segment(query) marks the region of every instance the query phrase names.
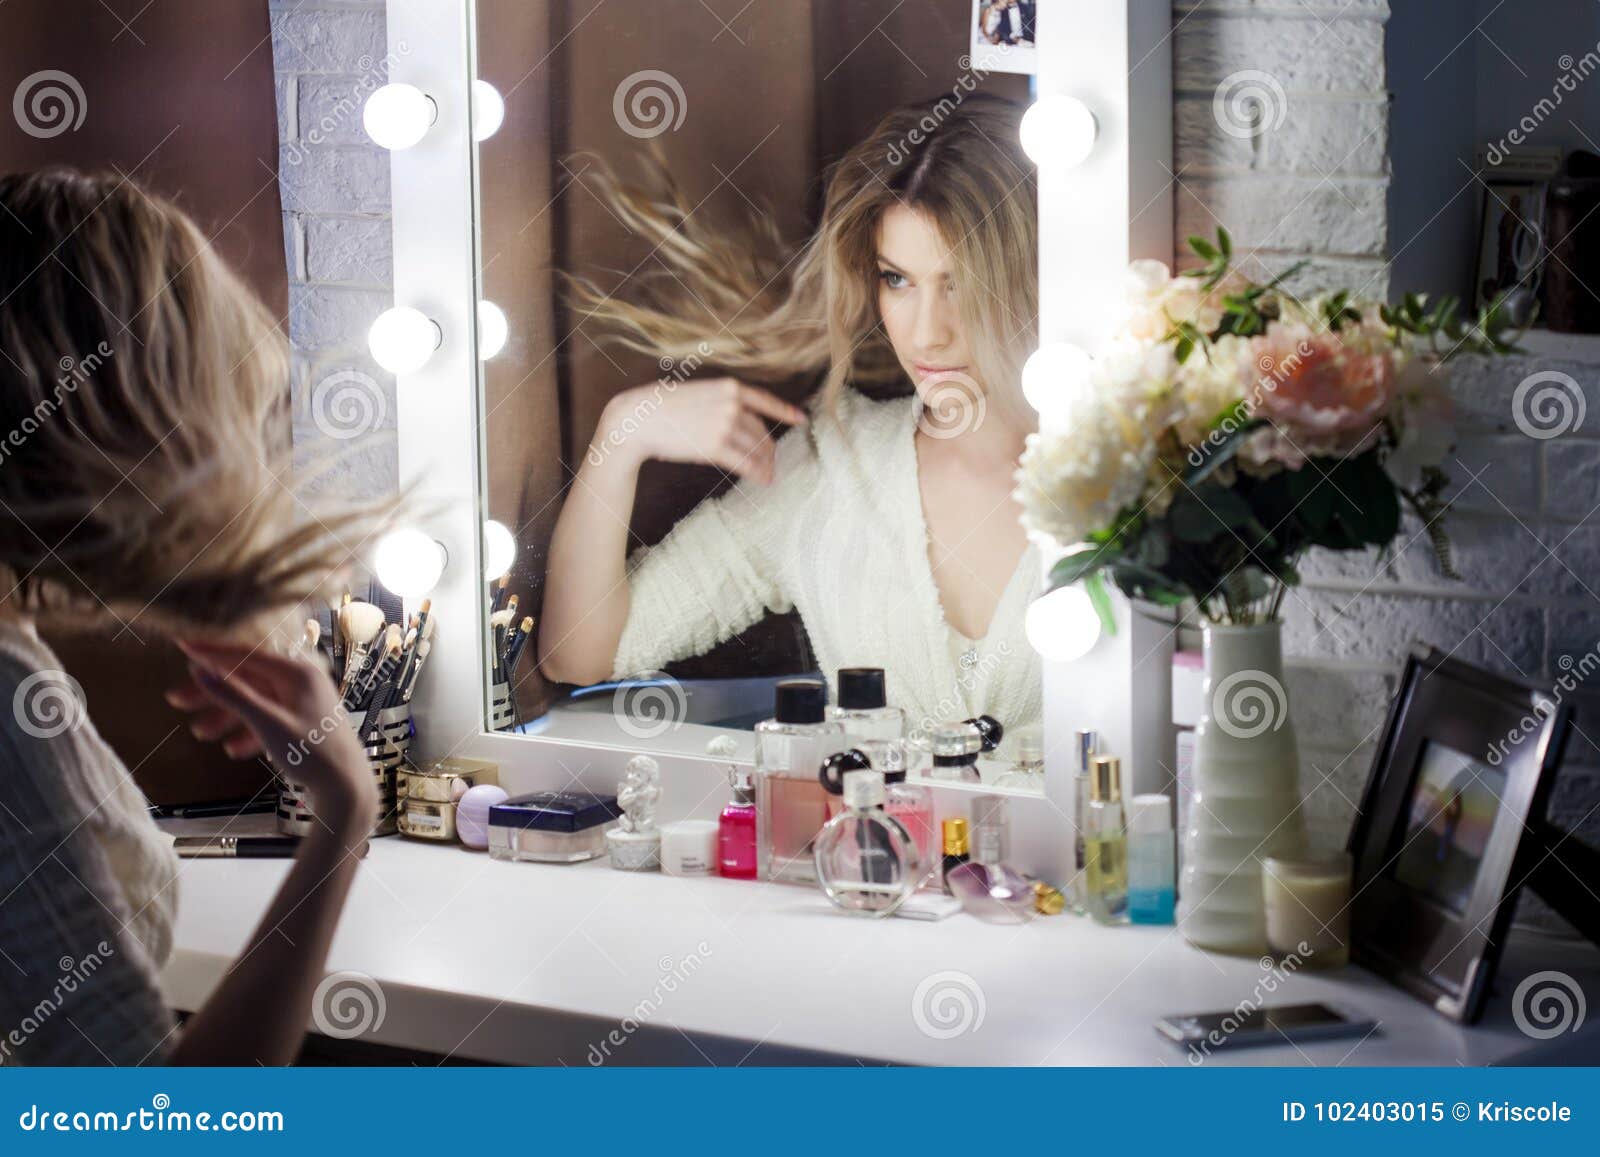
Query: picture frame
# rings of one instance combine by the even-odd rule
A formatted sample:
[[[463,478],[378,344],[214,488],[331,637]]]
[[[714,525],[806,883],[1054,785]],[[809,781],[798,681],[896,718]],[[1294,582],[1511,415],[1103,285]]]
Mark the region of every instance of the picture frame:
[[[1542,288],[1543,261],[1547,245],[1547,182],[1541,181],[1491,179],[1484,182],[1480,199],[1479,230],[1473,277],[1473,293],[1476,309],[1485,308],[1497,295],[1507,294],[1506,306],[1515,325],[1530,322]]]
[[[1041,0],[972,0],[969,27],[971,67],[978,72],[1006,72],[1032,75],[1037,73],[1037,18]]]
[[[1354,866],[1350,932],[1352,960],[1391,980],[1455,1022],[1472,1023],[1479,1019],[1522,887],[1535,886],[1593,937],[1593,913],[1581,909],[1547,870],[1557,847],[1569,843],[1572,854],[1593,857],[1595,853],[1546,825],[1545,810],[1573,716],[1569,703],[1420,645],[1408,656],[1348,843]]]

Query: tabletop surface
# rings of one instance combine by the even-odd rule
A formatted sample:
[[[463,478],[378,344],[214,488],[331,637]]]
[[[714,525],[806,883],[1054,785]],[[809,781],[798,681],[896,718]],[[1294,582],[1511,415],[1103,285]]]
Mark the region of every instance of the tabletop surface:
[[[390,837],[374,840],[343,913],[326,967],[381,990],[382,1017],[363,1038],[462,1059],[578,1065],[617,1062],[728,1063],[830,1059],[917,1064],[1188,1065],[1191,1056],[1152,1028],[1163,1015],[1324,1000],[1378,1022],[1378,1030],[1362,1038],[1215,1051],[1207,1065],[1367,1065],[1482,1064],[1505,1059],[1535,1044],[1513,1021],[1509,995],[1523,975],[1560,966],[1600,993],[1600,950],[1558,942],[1513,940],[1482,1023],[1461,1028],[1362,968],[1291,972],[1259,960],[1205,953],[1187,944],[1172,926],[1103,927],[1070,913],[1011,927],[984,923],[962,912],[939,922],[851,917],[834,911],[819,892],[797,886],[618,872],[603,859],[573,866],[502,862],[462,848]],[[288,860],[185,860],[181,869],[176,947],[163,979],[174,1008],[197,1008],[244,945],[289,868]],[[204,830],[196,821],[164,821],[168,831]]]

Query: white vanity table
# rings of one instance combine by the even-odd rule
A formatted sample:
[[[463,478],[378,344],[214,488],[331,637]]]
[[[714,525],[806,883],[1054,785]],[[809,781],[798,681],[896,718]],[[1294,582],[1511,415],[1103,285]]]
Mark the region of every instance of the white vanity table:
[[[372,841],[327,960],[328,972],[360,972],[380,985],[386,1007],[381,1025],[359,1039],[465,1060],[531,1064],[886,1063],[949,1065],[1189,1065],[1188,1053],[1158,1036],[1152,1023],[1164,1014],[1229,1009],[1248,999],[1271,1005],[1313,1000],[1342,1002],[1382,1023],[1369,1039],[1216,1051],[1206,1065],[1478,1065],[1506,1061],[1535,1044],[1512,1023],[1508,995],[1523,976],[1548,966],[1567,969],[1591,992],[1600,986],[1600,950],[1544,942],[1513,942],[1482,1024],[1463,1029],[1362,969],[1268,975],[1254,959],[1209,955],[1187,945],[1172,927],[1105,928],[1073,915],[1039,918],[1021,928],[983,924],[962,913],[937,923],[852,918],[835,913],[818,892],[788,885],[617,873],[602,860],[571,866],[499,862],[484,854],[390,837]],[[172,1006],[189,1011],[200,1005],[244,944],[289,867],[283,860],[190,860],[182,866],[175,951],[162,979]],[[937,989],[949,1020],[925,1023],[974,1026],[942,1039],[920,1029],[914,1009],[938,1007]],[[673,991],[654,987],[676,971]],[[614,1029],[626,1043],[606,1045]]]

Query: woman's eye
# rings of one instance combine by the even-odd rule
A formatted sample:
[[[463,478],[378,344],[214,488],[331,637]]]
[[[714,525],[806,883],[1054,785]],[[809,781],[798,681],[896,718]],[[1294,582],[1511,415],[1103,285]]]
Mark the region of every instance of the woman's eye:
[[[895,289],[903,288],[909,284],[904,275],[892,270],[881,270],[879,275],[881,280],[888,288]]]

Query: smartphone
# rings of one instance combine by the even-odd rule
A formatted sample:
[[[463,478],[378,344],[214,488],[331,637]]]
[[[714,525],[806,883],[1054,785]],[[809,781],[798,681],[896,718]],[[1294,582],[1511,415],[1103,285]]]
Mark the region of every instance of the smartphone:
[[[1293,1005],[1165,1017],[1155,1024],[1157,1031],[1175,1042],[1186,1045],[1206,1044],[1211,1048],[1242,1047],[1368,1035],[1377,1025],[1371,1018],[1320,1003],[1305,1003]]]

